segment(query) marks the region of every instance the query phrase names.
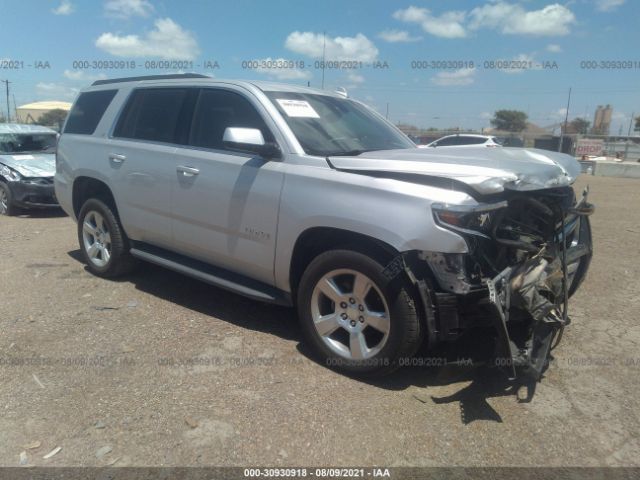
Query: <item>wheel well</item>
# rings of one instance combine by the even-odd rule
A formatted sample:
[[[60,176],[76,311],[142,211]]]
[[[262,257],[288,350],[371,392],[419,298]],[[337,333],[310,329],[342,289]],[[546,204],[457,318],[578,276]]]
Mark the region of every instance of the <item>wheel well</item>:
[[[384,265],[400,253],[392,246],[375,238],[346,230],[326,227],[316,227],[307,230],[299,236],[294,247],[290,269],[290,286],[294,294],[304,271],[314,258],[327,251],[337,249],[344,249],[353,250],[367,255]]]
[[[88,177],[79,177],[74,181],[72,197],[74,213],[77,218],[81,208],[86,201],[91,198],[97,198],[104,202],[111,207],[117,216],[117,211],[113,195],[109,187],[103,182],[94,178]]]

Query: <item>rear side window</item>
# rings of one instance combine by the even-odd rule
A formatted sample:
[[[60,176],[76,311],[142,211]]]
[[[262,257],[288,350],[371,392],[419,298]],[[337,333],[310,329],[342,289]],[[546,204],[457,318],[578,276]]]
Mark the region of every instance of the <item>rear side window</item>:
[[[176,143],[176,132],[179,125],[180,115],[187,96],[187,89],[181,88],[159,88],[157,89],[142,89],[134,91],[129,99],[114,131],[114,136],[118,137],[172,143]]]
[[[64,133],[79,134],[85,134],[89,135],[93,134],[105,111],[118,90],[103,90],[99,91],[81,93],[70,112],[65,126]]]
[[[441,140],[437,141],[437,146],[450,146],[458,144],[458,137],[446,137]]]
[[[225,90],[203,89],[200,94],[195,108],[189,141],[189,145],[214,149],[226,149],[222,141],[224,132],[227,127],[257,128],[261,131],[266,142],[273,142],[274,138],[261,116],[249,101],[239,94]]]
[[[461,135],[459,144],[462,145],[469,145],[482,144],[486,142],[487,141],[485,138],[479,137],[462,136]]]

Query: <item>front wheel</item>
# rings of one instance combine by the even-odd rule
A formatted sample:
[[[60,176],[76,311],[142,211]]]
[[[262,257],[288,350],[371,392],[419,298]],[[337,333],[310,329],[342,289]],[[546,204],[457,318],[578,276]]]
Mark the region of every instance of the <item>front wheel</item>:
[[[15,215],[19,209],[14,205],[11,191],[8,186],[4,182],[0,181],[0,215],[11,216]]]
[[[78,237],[81,251],[84,259],[92,273],[99,276],[109,278],[120,276],[132,270],[135,265],[135,260],[129,253],[129,241],[111,207],[99,199],[88,199],[81,209],[78,218]]]
[[[357,252],[348,250],[334,250],[323,253],[314,259],[303,274],[298,291],[298,309],[303,332],[309,344],[328,366],[345,372],[357,374],[376,374],[389,373],[401,365],[401,359],[413,356],[422,342],[422,327],[410,286],[404,278],[389,279],[382,274],[384,267],[372,258]]]

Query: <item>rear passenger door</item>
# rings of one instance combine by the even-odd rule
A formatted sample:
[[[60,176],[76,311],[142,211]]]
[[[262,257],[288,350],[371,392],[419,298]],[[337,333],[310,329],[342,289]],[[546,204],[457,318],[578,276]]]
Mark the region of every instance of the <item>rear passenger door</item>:
[[[116,125],[108,154],[114,180],[115,195],[119,202],[119,211],[123,225],[130,238],[164,247],[171,247],[173,241],[171,229],[171,191],[175,177],[175,161],[176,145],[185,123],[185,117],[189,108],[188,101],[190,92],[197,92],[187,88],[164,87],[160,88],[139,88],[131,93]]]
[[[226,127],[259,128],[267,142],[275,140],[272,129],[267,125],[268,119],[259,103],[239,89],[227,88],[202,88],[194,105],[189,137],[185,145],[177,149],[173,176],[174,182],[172,211],[174,236],[177,249],[182,253],[267,283],[272,284],[279,201],[283,179],[282,164],[279,160],[267,160],[254,153],[244,153],[226,148],[222,140]]]

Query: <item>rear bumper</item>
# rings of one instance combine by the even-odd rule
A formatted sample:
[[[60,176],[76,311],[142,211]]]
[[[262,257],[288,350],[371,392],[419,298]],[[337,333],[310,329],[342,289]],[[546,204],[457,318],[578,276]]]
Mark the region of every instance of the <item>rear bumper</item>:
[[[55,195],[53,183],[48,183],[49,179],[37,179],[32,181],[40,183],[33,183],[21,181],[8,183],[15,205],[25,208],[39,208],[43,209],[52,208],[60,208]]]

